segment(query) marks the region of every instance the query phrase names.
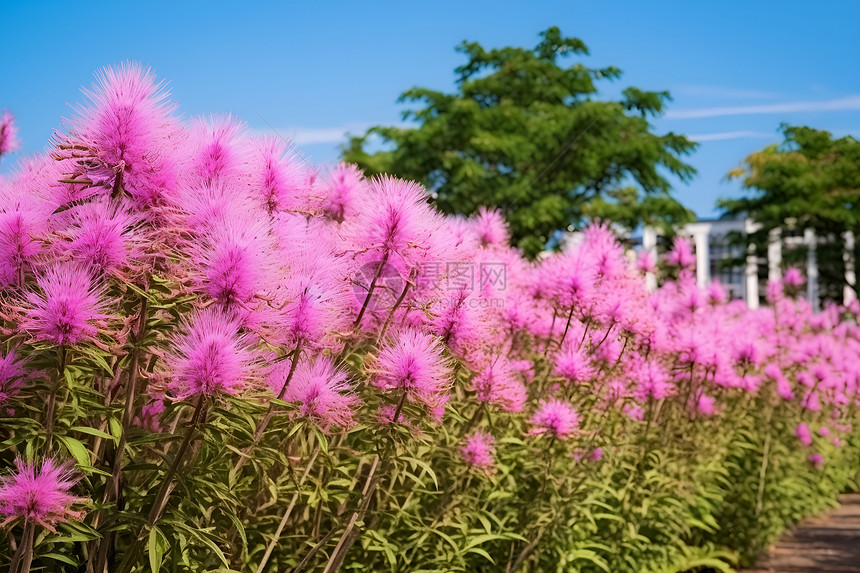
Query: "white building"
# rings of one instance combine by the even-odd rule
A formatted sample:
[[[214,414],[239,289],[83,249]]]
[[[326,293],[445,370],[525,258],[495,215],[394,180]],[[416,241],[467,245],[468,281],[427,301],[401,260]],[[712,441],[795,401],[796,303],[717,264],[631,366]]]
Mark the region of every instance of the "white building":
[[[699,287],[705,287],[714,279],[718,279],[733,299],[743,298],[751,308],[757,308],[764,297],[767,281],[781,278],[782,249],[805,245],[808,249],[805,273],[807,280],[806,298],[818,308],[818,269],[816,259],[817,237],[811,229],[784,231],[777,229],[770,232],[767,253],[757,253],[750,249],[742,268],[726,269],[721,268],[721,261],[727,258],[742,259],[743,247],[730,245],[730,233],[749,234],[759,229],[758,225],[751,220],[713,219],[704,219],[684,226],[678,233],[691,238],[696,258],[696,279]],[[854,260],[845,254],[845,276],[847,285],[843,295],[846,304],[855,298],[853,286],[855,282]],[[648,250],[657,255],[659,231],[647,226],[643,231],[642,248]],[[843,238],[848,252],[853,252],[854,236],[849,232]]]

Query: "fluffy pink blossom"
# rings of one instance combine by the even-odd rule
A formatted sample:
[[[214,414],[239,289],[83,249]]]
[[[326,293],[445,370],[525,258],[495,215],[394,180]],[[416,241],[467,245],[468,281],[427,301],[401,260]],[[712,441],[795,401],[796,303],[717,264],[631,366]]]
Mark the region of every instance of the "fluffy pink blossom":
[[[477,214],[474,218],[474,230],[478,238],[479,244],[484,247],[497,246],[503,247],[507,245],[509,241],[509,237],[508,224],[497,209],[489,209],[485,207],[480,207]]]
[[[816,452],[809,455],[808,460],[817,470],[821,470],[824,465],[824,459],[822,454]]]
[[[28,308],[21,326],[36,339],[47,341],[57,345],[69,345],[93,340],[98,336],[99,328],[104,326],[104,306],[101,287],[97,286],[89,269],[76,263],[63,263],[49,267],[37,277],[39,292],[32,292],[27,295]]]
[[[12,115],[8,110],[5,110],[0,118],[0,156],[17,151],[20,147],[20,142],[17,136],[18,131]]]
[[[85,501],[72,495],[70,491],[82,477],[70,461],[60,462],[50,458],[44,459],[40,465],[25,461],[18,457],[15,461],[16,468],[14,472],[3,477],[0,483],[0,514],[6,517],[3,525],[17,519],[35,522],[51,531],[55,531],[54,525],[71,520],[81,520],[84,512],[71,509],[74,504]]]
[[[290,209],[296,209],[302,206],[301,196],[305,193],[308,179],[303,165],[296,155],[287,151],[287,143],[278,137],[267,136],[254,142],[251,157],[251,165],[252,175],[250,183],[252,193],[259,198],[268,212],[273,213]]]
[[[82,262],[99,271],[107,273],[116,273],[128,265],[132,259],[140,256],[140,241],[137,233],[138,219],[127,212],[120,204],[103,200],[86,203],[70,211],[68,227],[60,233],[68,239],[57,246],[62,252],[63,256]]]
[[[134,421],[135,425],[151,432],[159,433],[165,431],[165,427],[161,419],[166,407],[163,399],[154,399],[143,406],[140,414]]]
[[[813,440],[811,431],[809,427],[806,423],[801,423],[796,427],[795,434],[796,436],[803,445],[808,447],[812,444]]]
[[[5,406],[11,398],[15,397],[19,392],[27,376],[23,366],[23,360],[18,354],[15,349],[11,349],[4,355],[0,355],[0,407]]]
[[[451,371],[441,353],[442,349],[438,339],[414,329],[404,329],[396,334],[393,340],[386,344],[381,350],[375,361],[374,383],[385,390],[403,390],[410,400],[422,403],[432,409],[447,402],[447,395],[450,385]]]
[[[495,404],[503,410],[510,412],[521,412],[527,399],[526,389],[522,383],[517,377],[506,358],[496,356],[490,364],[477,373],[472,381],[478,400]]]
[[[183,324],[183,332],[174,338],[171,352],[164,358],[170,370],[170,387],[174,394],[181,398],[202,394],[209,396],[224,394],[235,395],[244,388],[251,374],[252,357],[245,340],[238,332],[238,325],[234,320],[213,307],[197,313]]]
[[[73,178],[91,180],[93,187],[105,187],[105,192],[116,196],[120,190],[127,192],[137,204],[151,205],[156,202],[175,181],[175,151],[178,139],[178,124],[172,116],[175,105],[170,102],[163,84],[156,84],[153,72],[131,62],[118,68],[107,68],[100,72],[95,87],[84,92],[90,102],[79,109],[79,116],[71,121],[71,133],[67,135],[57,134],[55,138],[58,145],[54,153],[58,159],[65,159],[64,166]]]
[[[803,284],[805,280],[803,275],[799,269],[793,267],[786,269],[783,279],[784,284],[791,287],[798,287]]]
[[[240,219],[231,219],[223,226],[209,233],[199,257],[199,262],[203,269],[206,293],[222,307],[229,310],[245,309],[260,288],[265,274],[265,256],[271,248],[267,241],[268,229],[263,222],[253,223]]]
[[[15,209],[0,213],[0,288],[15,285],[22,285],[26,270],[31,266],[40,250],[40,244],[35,238],[39,232],[38,214],[28,210]]]
[[[495,463],[494,459],[495,453],[495,440],[493,436],[483,431],[477,431],[465,438],[465,442],[460,448],[461,455],[467,464],[488,473],[494,469]]]
[[[354,215],[356,202],[367,192],[367,187],[363,179],[363,173],[357,166],[340,162],[335,169],[326,177],[323,187],[325,193],[322,204],[322,208],[325,215],[337,222],[342,222],[347,218]]]
[[[666,262],[671,265],[683,269],[688,269],[696,266],[696,258],[693,252],[689,239],[682,237],[676,237],[674,241],[672,250],[665,255]]]
[[[529,431],[528,435],[550,435],[561,440],[565,440],[572,436],[577,430],[579,425],[579,416],[570,403],[556,399],[549,399],[541,402],[538,408],[531,418],[529,422],[532,427]]]
[[[655,273],[657,270],[657,266],[654,254],[648,250],[642,250],[637,257],[637,268],[644,273]]]
[[[716,410],[716,403],[714,398],[705,394],[699,396],[697,403],[697,411],[705,417],[709,417],[714,415]]]
[[[355,424],[354,410],[360,400],[352,392],[352,386],[348,383],[346,373],[334,367],[330,358],[321,356],[315,359],[300,362],[284,396],[285,401],[297,403],[300,415],[320,425],[325,429],[334,426],[349,428]]]
[[[361,196],[356,216],[348,221],[344,232],[357,251],[364,252],[372,251],[385,260],[397,258],[410,268],[428,257],[440,260],[442,252],[439,248],[438,242],[443,239],[441,219],[428,202],[427,194],[421,186],[416,183],[389,177],[380,177],[371,183],[369,192]]]
[[[595,374],[595,370],[591,364],[589,358],[582,349],[578,348],[578,339],[572,344],[568,338],[568,343],[565,344],[560,352],[556,355],[554,369],[555,374],[562,377],[568,382],[572,384],[577,385],[592,381]]]

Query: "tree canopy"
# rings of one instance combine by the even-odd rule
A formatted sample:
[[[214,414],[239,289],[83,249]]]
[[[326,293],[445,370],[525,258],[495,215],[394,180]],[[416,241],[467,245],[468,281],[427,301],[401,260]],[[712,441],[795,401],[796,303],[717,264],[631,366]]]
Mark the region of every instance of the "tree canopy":
[[[500,208],[510,222],[513,240],[531,256],[542,250],[554,233],[593,218],[609,218],[633,228],[643,222],[665,227],[690,220],[694,216],[671,196],[670,175],[687,182],[696,171],[681,159],[697,145],[681,134],[656,134],[648,119],[662,113],[670,95],[667,91],[653,92],[627,86],[618,100],[598,99],[598,83],[618,79],[622,72],[616,67],[590,68],[578,61],[563,65],[570,58],[588,55],[588,49],[580,39],[563,36],[555,26],[540,33],[540,42],[532,49],[509,47],[489,50],[474,42],[464,42],[457,48],[469,60],[457,69],[456,92],[446,93],[417,86],[401,94],[400,101],[420,104],[403,115],[415,125],[405,127],[377,126],[350,140],[343,148],[344,159],[359,165],[367,174],[392,173],[424,183],[444,212],[472,214],[481,206]],[[382,138],[382,151],[371,151],[372,137]]]
[[[851,231],[860,241],[860,142],[849,136],[834,139],[829,132],[808,127],[783,125],[781,129],[785,141],[767,147],[748,156],[740,166],[729,173],[729,177],[741,180],[747,193],[739,198],[720,200],[719,205],[727,215],[749,217],[761,225],[761,229],[746,239],[763,254],[769,231],[780,228],[784,234],[810,229],[814,230],[818,238],[817,251],[820,295],[826,299],[841,300],[845,281],[845,255],[856,256],[856,248],[849,253],[845,238],[846,231]],[[785,266],[797,265],[807,257],[805,247],[791,248],[783,248],[783,262]]]

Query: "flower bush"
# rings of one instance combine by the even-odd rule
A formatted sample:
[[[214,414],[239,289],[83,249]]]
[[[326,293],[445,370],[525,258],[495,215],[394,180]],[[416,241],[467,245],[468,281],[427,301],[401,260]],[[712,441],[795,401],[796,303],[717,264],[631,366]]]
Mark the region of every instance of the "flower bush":
[[[183,122],[151,72],[132,64],[105,71],[47,154],[24,160],[0,186],[0,415],[0,459],[6,468],[0,487],[0,562],[11,570],[112,572],[149,571],[684,571],[750,561],[789,525],[834,503],[836,494],[856,484],[860,444],[855,428],[860,355],[857,307],[829,307],[817,315],[796,293],[802,276],[769,285],[769,306],[752,311],[716,286],[695,288],[690,245],[680,239],[662,264],[670,276],[655,293],[647,291],[645,275],[658,270],[651,258],[631,259],[606,226],[590,226],[579,245],[531,263],[509,246],[502,214],[485,209],[472,219],[441,216],[418,185],[390,177],[368,180],[348,164],[317,172],[275,138],[249,136],[243,123],[230,116]],[[4,115],[4,138],[16,134]]]

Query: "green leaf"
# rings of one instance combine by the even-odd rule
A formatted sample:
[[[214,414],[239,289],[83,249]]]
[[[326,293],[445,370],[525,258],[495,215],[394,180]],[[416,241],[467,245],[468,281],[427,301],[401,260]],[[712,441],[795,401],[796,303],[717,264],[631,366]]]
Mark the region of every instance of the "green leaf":
[[[80,466],[91,467],[90,456],[88,451],[85,445],[77,439],[66,436],[58,436],[58,438],[66,447],[69,452]]]
[[[150,567],[152,573],[158,573],[161,569],[162,562],[164,553],[166,552],[166,542],[157,526],[153,526],[149,533],[148,544],[148,555]]]

